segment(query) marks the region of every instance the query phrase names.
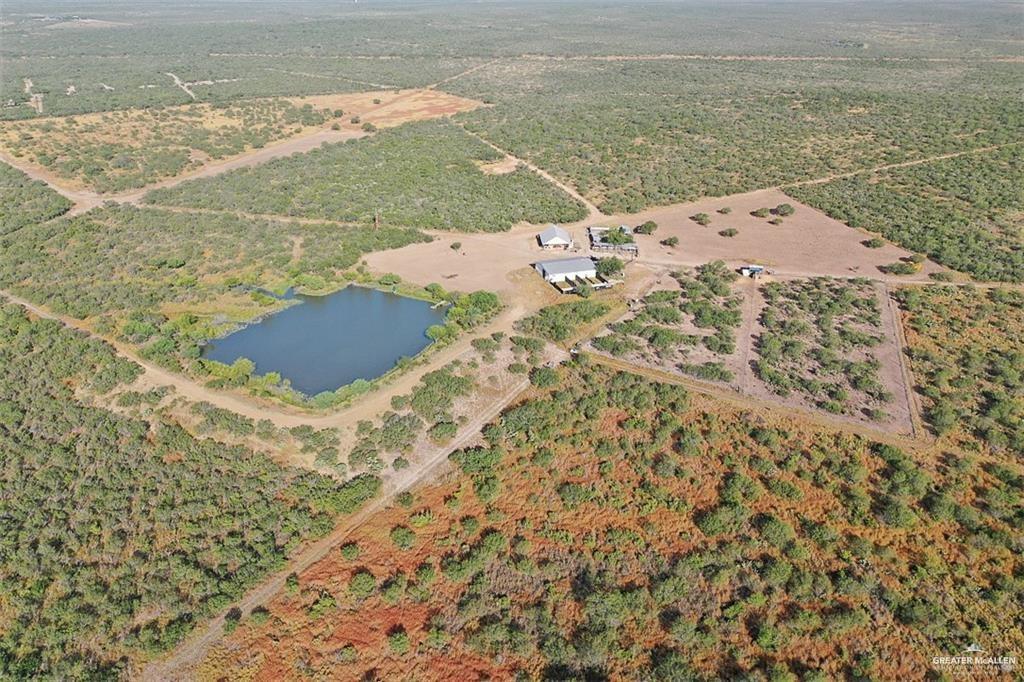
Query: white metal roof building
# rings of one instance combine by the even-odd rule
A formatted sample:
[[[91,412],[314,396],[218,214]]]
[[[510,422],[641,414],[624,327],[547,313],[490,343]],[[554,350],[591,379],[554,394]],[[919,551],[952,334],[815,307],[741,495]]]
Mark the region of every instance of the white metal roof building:
[[[597,272],[595,263],[592,259],[583,257],[576,257],[536,262],[534,266],[545,280],[552,283],[564,281],[568,279],[587,278],[596,278]]]
[[[541,246],[546,249],[551,249],[558,248],[567,249],[573,247],[573,240],[568,231],[559,226],[553,224],[538,235],[538,240]]]

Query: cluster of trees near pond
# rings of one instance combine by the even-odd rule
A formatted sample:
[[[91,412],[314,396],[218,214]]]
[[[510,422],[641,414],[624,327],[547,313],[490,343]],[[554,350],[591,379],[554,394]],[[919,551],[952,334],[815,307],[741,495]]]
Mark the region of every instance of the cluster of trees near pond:
[[[286,556],[305,540],[328,532],[341,514],[350,513],[379,490],[379,479],[361,476],[345,484],[314,473],[281,466],[245,448],[194,437],[170,420],[146,421],[97,406],[114,390],[137,377],[140,367],[115,355],[109,346],[48,320],[32,320],[14,305],[0,308],[0,474],[0,515],[5,521],[4,541],[0,547],[0,596],[6,615],[0,638],[0,678],[106,679],[124,674],[131,659],[160,652],[180,641],[196,623],[230,603],[269,572],[282,566]]]
[[[389,677],[403,678],[428,658],[446,670],[460,670],[467,660],[497,677],[627,679],[788,679],[889,678],[908,660],[927,662],[921,649],[946,651],[983,636],[993,649],[1012,650],[1021,640],[999,623],[1021,614],[1021,559],[1012,546],[1024,479],[1019,463],[937,450],[913,453],[845,433],[823,432],[787,419],[764,419],[720,404],[693,406],[685,389],[603,369],[582,357],[558,370],[554,384],[508,410],[484,430],[485,443],[450,456],[463,475],[402,497],[396,506],[354,533],[346,547],[301,576],[255,620],[242,622],[215,668],[225,675],[251,664],[253,651],[275,651],[274,665],[325,667],[354,678],[372,670]],[[964,564],[986,567],[977,571],[961,571]]]
[[[337,273],[356,264],[362,254],[430,239],[416,230],[388,227],[378,229],[348,228],[326,225],[298,225],[284,221],[245,218],[227,214],[182,213],[124,205],[109,205],[78,216],[25,227],[0,241],[0,283],[58,311],[80,318],[138,310],[150,314],[163,305],[174,303],[199,303],[215,299],[241,284],[258,285],[268,282],[322,289],[337,278]]]
[[[382,224],[437,229],[475,231],[502,231],[519,222],[572,222],[586,216],[582,204],[525,167],[506,174],[483,174],[478,165],[501,159],[501,155],[451,122],[440,120],[412,123],[380,132],[372,137],[327,145],[308,153],[277,159],[256,167],[235,170],[213,178],[195,179],[171,188],[154,190],[147,195],[146,202],[160,205],[222,209],[372,224],[378,218]]]
[[[215,214],[192,213],[111,204],[79,216],[25,226],[16,233],[0,237],[0,286],[60,313],[79,318],[95,318],[97,330],[139,347],[140,356],[176,371],[188,369],[211,378],[220,387],[248,385],[261,394],[287,394],[302,402],[306,398],[281,389],[277,380],[254,376],[252,362],[243,361],[231,367],[199,361],[201,344],[237,323],[278,309],[282,302],[259,291],[260,286],[299,287],[310,292],[326,291],[352,281],[404,291],[407,287],[392,273],[375,278],[360,267],[353,269],[363,254],[431,239],[415,229],[394,227],[339,227]],[[434,284],[415,292],[423,297],[450,304],[444,323],[430,328],[427,335],[442,344],[492,318],[502,306],[495,294],[483,291],[461,294]],[[348,400],[371,387],[367,382],[317,397],[316,406],[324,407]]]
[[[245,288],[274,285],[302,287],[314,293],[347,281],[343,273],[365,253],[430,239],[414,229],[386,227],[375,229],[321,225],[298,225],[282,221],[243,218],[228,214],[212,215],[174,212],[120,205],[100,208],[83,215],[27,226],[0,239],[0,285],[58,312],[80,318],[98,318],[98,330],[139,346],[141,355],[177,371],[199,357],[200,344],[236,320],[247,319],[275,310],[281,302],[259,293],[246,293]],[[164,312],[169,308],[200,310],[205,314]]]

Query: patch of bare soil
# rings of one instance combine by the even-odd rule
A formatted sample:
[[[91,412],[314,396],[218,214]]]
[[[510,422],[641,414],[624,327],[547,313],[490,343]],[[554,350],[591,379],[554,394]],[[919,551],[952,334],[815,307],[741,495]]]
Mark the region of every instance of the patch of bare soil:
[[[371,254],[364,260],[373,271],[393,272],[417,284],[439,283],[450,289],[469,291],[480,288],[507,292],[514,287],[509,275],[540,260],[579,255],[607,256],[590,250],[586,234],[587,225],[637,225],[651,219],[659,225],[654,235],[635,235],[641,253],[635,262],[656,268],[693,267],[718,259],[735,269],[747,263],[764,264],[780,277],[829,276],[842,278],[863,277],[894,283],[930,281],[928,275],[945,269],[927,260],[919,272],[911,276],[886,275],[878,268],[909,256],[910,252],[891,244],[873,250],[860,243],[873,236],[849,227],[812,208],[791,199],[779,190],[763,190],[749,193],[653,209],[636,214],[612,215],[565,225],[577,247],[570,252],[542,250],[535,240],[541,226],[521,224],[504,233],[469,233],[433,232],[435,241]],[[761,208],[773,208],[787,202],[796,210],[777,226],[750,213]],[[712,222],[705,228],[690,218],[699,213],[709,213]],[[670,236],[680,239],[677,247],[664,246],[661,242]],[[718,233],[731,227],[737,231],[734,237],[723,236]],[[716,211],[725,207],[732,209],[726,216]]]
[[[519,164],[517,160],[511,157],[507,157],[499,161],[488,163],[478,163],[479,169],[484,173],[490,175],[501,175],[510,173],[516,170]]]
[[[130,26],[131,24],[124,22],[118,22],[103,20],[83,18],[61,21],[47,25],[42,28],[49,30],[89,29],[106,28],[117,28]]]
[[[475,109],[482,106],[481,102],[434,90],[413,89],[310,96],[289,99],[298,106],[309,104],[316,108],[342,109],[346,120],[358,115],[360,122],[352,125],[360,126],[364,123],[370,123],[379,128],[395,127],[404,123],[447,116]]]
[[[747,263],[761,264],[784,276],[803,276],[864,277],[895,282],[928,281],[931,273],[945,270],[940,266],[927,260],[920,272],[910,276],[885,275],[879,268],[912,254],[890,243],[873,250],[860,243],[874,235],[851,228],[810,207],[795,201],[779,190],[769,189],[652,209],[637,214],[610,216],[608,223],[636,225],[649,220],[657,222],[659,227],[654,235],[637,235],[641,261],[669,266],[678,265],[693,266],[719,259],[734,267]],[[761,208],[771,209],[781,204],[791,204],[796,212],[775,226],[768,221],[775,216],[760,218],[750,214]],[[708,226],[700,226],[691,217],[704,212],[712,218]],[[667,247],[659,242],[670,237],[679,238],[679,246]],[[736,230],[735,236],[724,236],[718,233],[729,228]],[[731,209],[728,214],[718,213],[723,208]]]
[[[394,250],[374,252],[365,257],[366,265],[375,272],[395,272],[405,280],[419,284],[439,283],[447,289],[467,292],[480,289],[502,292],[512,292],[517,286],[511,276],[513,272],[526,268],[538,260],[565,257],[568,253],[544,251],[536,241],[537,229],[531,226],[519,226],[508,232],[500,233],[470,233],[432,232],[433,242],[414,244]]]

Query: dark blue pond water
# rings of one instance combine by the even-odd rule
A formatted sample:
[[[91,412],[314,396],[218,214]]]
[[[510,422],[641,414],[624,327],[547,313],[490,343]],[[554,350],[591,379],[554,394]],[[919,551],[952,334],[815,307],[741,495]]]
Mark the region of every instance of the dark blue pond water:
[[[388,372],[402,356],[414,356],[431,342],[425,333],[428,327],[443,321],[445,313],[443,308],[434,309],[426,302],[359,286],[349,286],[327,296],[285,295],[301,302],[204,346],[203,357],[229,364],[242,357],[253,360],[258,375],[273,371],[290,380],[293,388],[309,396],[335,389],[358,379],[370,380]]]

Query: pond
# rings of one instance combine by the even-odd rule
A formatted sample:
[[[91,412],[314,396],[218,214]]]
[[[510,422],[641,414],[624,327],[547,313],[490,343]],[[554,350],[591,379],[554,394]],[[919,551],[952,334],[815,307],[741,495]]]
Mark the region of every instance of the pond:
[[[209,342],[203,349],[202,357],[228,364],[244,356],[255,363],[257,375],[275,371],[290,381],[293,388],[309,396],[336,389],[359,379],[370,380],[388,372],[402,356],[414,356],[431,343],[425,332],[432,325],[442,323],[446,314],[443,308],[434,308],[427,302],[359,286],[350,286],[328,295],[318,296],[287,293],[285,297],[299,302],[229,335]]]

